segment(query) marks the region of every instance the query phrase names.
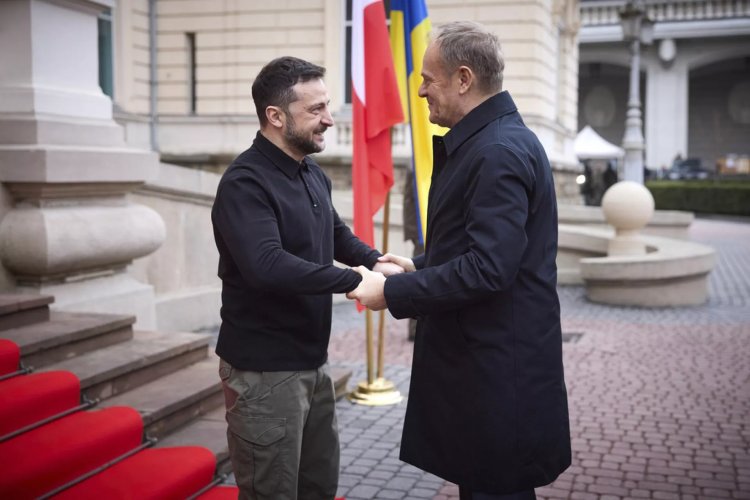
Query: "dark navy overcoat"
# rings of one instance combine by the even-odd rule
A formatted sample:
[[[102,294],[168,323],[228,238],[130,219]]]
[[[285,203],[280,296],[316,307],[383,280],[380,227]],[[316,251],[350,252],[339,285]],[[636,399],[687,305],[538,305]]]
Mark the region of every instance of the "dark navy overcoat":
[[[557,213],[552,171],[542,145],[523,122],[509,93],[503,92],[491,97],[469,113],[443,137],[434,139],[434,167],[429,197],[425,254],[414,259],[418,271],[386,278],[385,293],[388,309],[397,318],[418,317],[411,381],[401,447],[401,459],[454,483],[487,493],[509,493],[550,483],[572,462],[566,389],[564,384],[559,302],[556,289]]]

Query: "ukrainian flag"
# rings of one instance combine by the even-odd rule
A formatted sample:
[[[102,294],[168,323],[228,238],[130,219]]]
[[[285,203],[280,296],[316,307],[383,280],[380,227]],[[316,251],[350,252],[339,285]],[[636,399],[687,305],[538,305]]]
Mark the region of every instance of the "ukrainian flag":
[[[417,224],[420,229],[420,240],[424,243],[427,225],[427,202],[431,179],[433,158],[432,151],[432,135],[444,135],[447,130],[429,122],[429,110],[426,100],[418,97],[418,89],[421,83],[422,59],[428,44],[431,25],[424,0],[391,0],[391,17],[390,38],[398,85],[406,121],[410,122],[413,152],[413,167],[415,174],[415,204],[417,208]]]

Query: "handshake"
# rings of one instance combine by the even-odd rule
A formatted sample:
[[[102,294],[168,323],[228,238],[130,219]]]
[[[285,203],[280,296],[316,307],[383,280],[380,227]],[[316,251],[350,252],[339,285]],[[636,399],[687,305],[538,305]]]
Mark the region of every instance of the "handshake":
[[[384,295],[384,285],[386,277],[396,274],[416,271],[412,259],[388,253],[378,259],[378,261],[371,271],[362,265],[352,269],[363,277],[358,287],[346,294],[347,299],[358,300],[364,306],[374,311],[384,310],[387,306]]]

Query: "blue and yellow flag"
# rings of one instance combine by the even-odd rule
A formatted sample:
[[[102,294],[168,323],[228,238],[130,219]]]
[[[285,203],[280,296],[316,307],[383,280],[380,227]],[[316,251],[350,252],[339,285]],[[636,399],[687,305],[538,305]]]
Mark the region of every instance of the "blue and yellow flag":
[[[418,97],[418,89],[421,83],[422,60],[429,41],[431,25],[424,0],[391,0],[391,19],[390,38],[398,84],[406,121],[410,123],[413,153],[413,164],[415,183],[415,204],[417,211],[417,220],[420,231],[420,240],[423,244],[427,227],[427,202],[431,179],[433,159],[432,150],[432,135],[444,135],[447,130],[429,122],[429,110],[426,100]]]

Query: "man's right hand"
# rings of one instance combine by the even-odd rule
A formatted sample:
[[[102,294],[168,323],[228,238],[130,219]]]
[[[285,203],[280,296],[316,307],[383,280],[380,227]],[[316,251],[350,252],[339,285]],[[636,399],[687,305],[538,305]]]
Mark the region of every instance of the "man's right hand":
[[[414,272],[416,269],[413,262],[411,258],[395,255],[390,253],[386,253],[386,254],[379,258],[378,259],[379,262],[389,262],[394,263],[398,265],[403,268],[405,272]]]

